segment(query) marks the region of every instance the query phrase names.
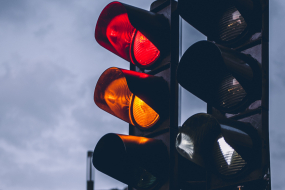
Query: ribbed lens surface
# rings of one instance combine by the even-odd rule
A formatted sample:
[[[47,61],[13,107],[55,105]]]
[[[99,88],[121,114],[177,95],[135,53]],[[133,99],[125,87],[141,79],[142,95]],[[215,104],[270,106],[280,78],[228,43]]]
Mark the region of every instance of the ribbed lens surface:
[[[245,29],[247,26],[247,25],[243,17],[237,9],[233,6],[229,8],[225,12],[221,18],[219,22],[219,26],[218,30],[220,38],[223,41],[229,41],[234,39],[240,35]]]
[[[218,87],[218,90],[216,99],[219,103],[220,106],[224,108],[230,108],[239,104],[247,94],[246,93],[242,86],[240,84],[231,74],[226,74],[228,75],[225,75],[222,81]]]
[[[155,184],[155,183],[157,180],[157,178],[146,170],[140,167],[136,168],[134,170],[133,176],[132,176],[137,183],[137,186],[142,189],[145,189],[150,187]]]
[[[213,153],[214,155],[214,161],[217,169],[220,174],[225,175],[227,176],[236,174],[237,173],[245,167],[246,163],[238,153],[233,149],[224,141],[223,137],[222,137],[218,139],[218,140],[214,145]]]
[[[148,105],[142,100],[136,96],[135,95],[132,107],[132,112],[135,122],[140,126],[147,129],[148,128],[152,127],[159,119],[160,118],[158,113],[156,112]]]
[[[139,64],[143,66],[151,65],[152,64],[159,58],[160,52],[154,45],[151,41],[146,38],[143,34],[138,31],[134,39],[133,48],[134,57]]]

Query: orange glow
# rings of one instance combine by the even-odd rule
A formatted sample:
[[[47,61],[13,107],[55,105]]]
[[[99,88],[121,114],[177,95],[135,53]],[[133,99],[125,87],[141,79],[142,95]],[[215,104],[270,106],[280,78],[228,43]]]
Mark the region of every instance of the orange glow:
[[[129,106],[132,94],[129,89],[127,83],[126,79],[123,77],[121,78],[119,78],[111,82],[108,86],[105,91],[104,98],[106,102],[109,107],[113,112],[116,116],[126,121],[130,120],[127,118],[129,111]]]
[[[156,112],[148,105],[142,100],[136,96],[135,95],[134,100],[132,107],[132,111],[133,117],[136,123],[143,128],[147,128],[145,129],[152,127],[159,119],[160,118],[158,113]]]
[[[144,144],[149,141],[150,141],[150,139],[145,137],[133,136],[129,135],[125,135],[117,134],[121,137],[120,138],[126,141],[133,142],[137,144]]]

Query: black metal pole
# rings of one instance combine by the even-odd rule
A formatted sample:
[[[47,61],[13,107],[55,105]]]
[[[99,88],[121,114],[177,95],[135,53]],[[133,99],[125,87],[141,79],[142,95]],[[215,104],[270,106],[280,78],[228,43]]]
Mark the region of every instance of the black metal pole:
[[[87,154],[87,166],[86,170],[87,168],[86,172],[87,171],[86,175],[87,179],[87,190],[94,190],[94,175],[95,171],[93,166],[92,163],[92,159],[93,153],[92,151],[88,151]]]

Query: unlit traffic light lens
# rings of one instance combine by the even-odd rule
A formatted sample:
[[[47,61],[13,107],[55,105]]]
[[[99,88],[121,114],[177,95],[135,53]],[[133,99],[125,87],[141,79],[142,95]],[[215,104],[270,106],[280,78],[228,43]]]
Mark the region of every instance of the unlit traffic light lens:
[[[243,158],[226,142],[222,136],[219,136],[213,147],[213,153],[214,157],[213,157],[216,168],[219,173],[225,176],[235,175],[236,174],[242,170],[246,165],[247,164]]]
[[[218,30],[220,38],[223,41],[228,41],[236,39],[236,38],[244,32],[247,26],[247,25],[243,17],[237,9],[233,6],[231,6],[225,11],[219,22]]]
[[[217,84],[216,102],[217,101],[219,105],[219,106],[225,109],[229,109],[236,106],[241,102],[243,101],[247,94],[236,78],[235,78],[230,74],[226,74],[223,78],[220,83]]]

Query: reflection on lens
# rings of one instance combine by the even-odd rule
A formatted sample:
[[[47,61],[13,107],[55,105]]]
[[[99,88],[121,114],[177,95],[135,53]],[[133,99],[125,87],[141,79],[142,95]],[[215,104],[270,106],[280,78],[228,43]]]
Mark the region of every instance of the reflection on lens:
[[[218,92],[217,93],[216,100],[222,108],[230,109],[231,108],[238,105],[246,96],[247,94],[243,88],[237,80],[230,74],[226,75],[225,75],[223,79],[219,84],[218,89],[217,87]]]
[[[246,29],[247,25],[243,17],[240,13],[236,8],[237,7],[231,6],[233,7],[228,8],[228,10],[224,12],[224,13],[220,20],[218,28],[219,35],[221,40],[224,41],[229,41],[234,39],[237,37]]]
[[[231,165],[231,162],[234,150],[231,146],[226,143],[223,137],[222,136],[219,140],[218,138],[218,144],[219,142],[220,149],[228,165]]]
[[[130,99],[132,95],[133,94],[129,91],[126,80],[123,76],[122,78],[119,78],[111,82],[105,91],[104,98],[106,102],[109,107],[117,117],[122,118],[125,120],[127,120],[129,119],[125,117],[128,116],[129,111],[129,107]]]
[[[194,150],[194,146],[193,142],[190,137],[186,134],[182,133],[179,133],[176,140],[176,148],[179,153],[184,157],[188,159],[192,159],[193,157]]]
[[[112,19],[108,26],[106,31],[106,35],[109,41],[112,45],[117,51],[119,55],[125,58],[129,57],[129,54],[130,46],[135,29],[130,23],[127,13],[125,13],[117,16]]]
[[[231,146],[227,144],[223,137],[220,136],[214,145],[213,152],[214,158],[214,162],[219,173],[226,176],[233,175],[237,173],[243,169],[246,165],[247,163],[243,159]]]

